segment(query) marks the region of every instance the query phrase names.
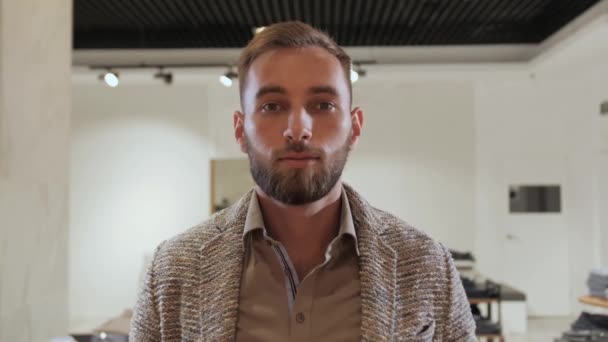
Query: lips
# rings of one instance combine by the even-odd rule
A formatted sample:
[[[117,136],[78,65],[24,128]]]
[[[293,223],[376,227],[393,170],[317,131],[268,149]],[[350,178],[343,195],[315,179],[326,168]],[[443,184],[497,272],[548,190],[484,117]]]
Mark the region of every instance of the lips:
[[[278,159],[281,160],[316,160],[320,158],[316,156],[311,154],[305,153],[293,153],[291,154],[287,154]]]
[[[320,158],[314,155],[306,153],[290,153],[292,154],[287,154],[278,159],[280,163],[289,167],[298,168],[302,168],[307,167],[316,163]]]

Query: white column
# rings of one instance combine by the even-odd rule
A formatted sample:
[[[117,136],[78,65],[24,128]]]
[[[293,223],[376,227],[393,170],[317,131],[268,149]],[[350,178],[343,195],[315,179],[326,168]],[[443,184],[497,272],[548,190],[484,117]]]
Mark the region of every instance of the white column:
[[[605,178],[608,173],[608,151],[606,152],[601,152],[596,154],[597,164],[598,164],[597,181],[599,183],[598,190],[598,204],[597,208],[599,219],[598,233],[599,237],[597,244],[599,245],[599,266],[608,267],[608,179]]]
[[[0,0],[0,341],[48,341],[51,337],[66,334],[68,318],[67,305],[68,187],[71,91],[71,50],[72,0]]]

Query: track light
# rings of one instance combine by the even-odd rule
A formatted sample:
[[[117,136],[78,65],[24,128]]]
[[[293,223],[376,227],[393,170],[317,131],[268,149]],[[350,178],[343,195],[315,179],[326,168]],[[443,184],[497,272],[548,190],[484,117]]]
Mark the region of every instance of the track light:
[[[165,84],[168,85],[172,84],[173,78],[173,74],[170,72],[165,72],[163,69],[163,67],[160,67],[158,72],[154,74],[154,78],[157,79],[162,79]]]
[[[118,86],[119,84],[119,77],[118,73],[108,69],[108,71],[100,75],[99,78],[105,82],[108,86],[113,88]]]
[[[259,27],[254,27],[252,30],[254,35],[261,33],[266,27],[265,26],[261,26]]]
[[[357,82],[357,81],[360,77],[364,77],[366,75],[367,71],[362,68],[360,64],[353,64],[355,65],[351,65],[350,75],[351,77],[351,82],[353,83]]]
[[[353,69],[350,70],[351,76],[350,74],[351,80],[351,82],[354,83],[358,80],[359,76],[359,73]]]
[[[236,79],[238,76],[238,74],[231,69],[229,71],[219,77],[219,79],[220,83],[226,87],[231,87],[233,83],[233,79]]]

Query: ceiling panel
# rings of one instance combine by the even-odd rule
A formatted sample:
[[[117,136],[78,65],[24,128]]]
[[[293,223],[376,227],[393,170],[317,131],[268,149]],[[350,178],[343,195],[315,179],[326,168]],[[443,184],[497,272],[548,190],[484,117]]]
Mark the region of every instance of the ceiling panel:
[[[74,49],[200,48],[242,48],[252,37],[254,28],[282,21],[297,20],[304,21],[329,33],[343,46],[421,46],[444,45],[502,44],[539,43],[599,1],[597,0],[315,0],[102,0],[74,0]]]

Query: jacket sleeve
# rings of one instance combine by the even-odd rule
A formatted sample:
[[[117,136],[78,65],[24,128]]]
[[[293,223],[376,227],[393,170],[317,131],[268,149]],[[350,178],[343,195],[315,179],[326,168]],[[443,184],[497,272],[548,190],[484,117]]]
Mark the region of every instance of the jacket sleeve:
[[[156,250],[153,258],[148,267],[147,272],[134,309],[129,332],[129,341],[134,342],[159,342],[162,340],[161,333],[159,307],[156,296],[156,290],[157,265],[161,244]]]
[[[439,332],[442,334],[441,341],[447,342],[458,341],[477,341],[475,334],[476,325],[472,315],[471,309],[458,272],[455,266],[451,255],[448,249],[442,246],[444,251],[447,274],[447,285],[448,301],[444,310],[443,325]]]

